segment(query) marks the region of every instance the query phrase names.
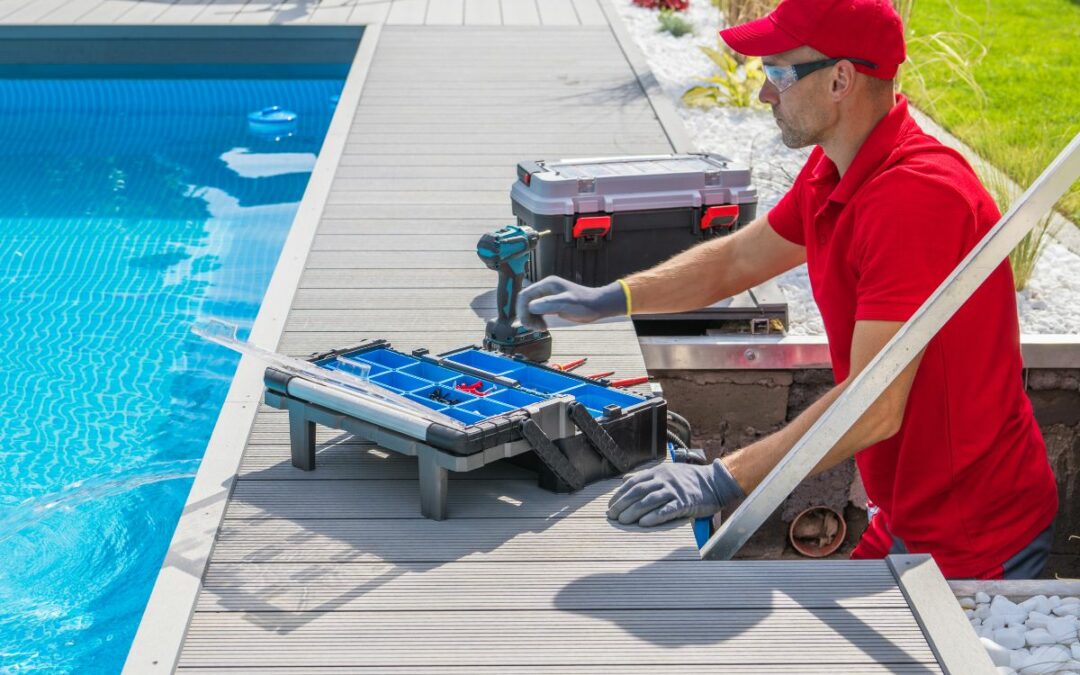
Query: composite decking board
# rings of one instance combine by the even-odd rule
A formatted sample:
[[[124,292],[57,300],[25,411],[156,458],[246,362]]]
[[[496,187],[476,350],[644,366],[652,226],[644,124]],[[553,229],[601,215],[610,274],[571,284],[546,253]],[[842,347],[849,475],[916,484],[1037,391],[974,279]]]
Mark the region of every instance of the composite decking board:
[[[399,308],[366,310],[336,309],[327,310],[315,309],[306,310],[294,309],[290,314],[286,330],[290,332],[349,332],[360,325],[368,330],[391,329],[421,333],[433,331],[438,327],[453,326],[463,328],[474,327],[496,316],[495,307],[488,308],[486,302],[478,306],[461,309],[444,309],[404,306]],[[580,333],[592,332],[608,334],[610,329],[609,325],[584,324],[573,329]],[[486,292],[476,294],[483,296]],[[636,343],[632,347],[638,349]]]
[[[239,481],[232,494],[226,519],[235,520],[277,517],[297,520],[343,518],[419,518],[419,492],[415,480],[382,479],[371,481],[355,480],[313,481]],[[540,518],[551,520],[571,517],[596,519],[605,518],[608,497],[618,488],[620,481],[601,481],[573,494],[555,494],[539,488],[534,479],[504,480],[471,480],[456,485],[448,491],[447,510],[452,519],[491,519]]]
[[[52,12],[57,10],[66,4],[69,0],[35,0],[34,2],[18,5],[1,17],[6,22],[17,24],[28,24],[39,23]]]
[[[105,1],[80,18],[79,23],[102,25],[126,23],[130,21],[137,23],[150,20],[159,12],[165,9],[161,7],[146,7],[151,4],[135,0],[105,0]]]
[[[355,5],[353,12],[349,16],[348,23],[353,24],[363,24],[384,23],[389,13],[392,4],[391,0],[369,3],[359,0]]]
[[[608,562],[600,574],[593,564],[568,563],[557,566],[540,563],[450,563],[433,568],[417,563],[369,563],[311,566],[300,564],[218,564],[207,575],[198,611],[330,611],[555,609],[572,610],[596,608],[615,609],[663,610],[671,608],[671,576],[694,579],[694,592],[681,598],[680,609],[855,608],[903,608],[907,605],[892,576],[878,566],[863,571],[836,565],[808,571],[805,562],[730,564],[721,569],[710,563],[669,561],[661,563]]]
[[[495,519],[449,519],[441,522],[415,518],[387,519],[307,519],[268,518],[223,521],[214,551],[214,562],[287,562],[298,563],[365,562],[422,562],[436,564],[460,560],[513,562],[518,561],[599,561],[616,560],[649,562],[667,559],[698,560],[699,554],[686,527],[663,527],[648,531],[635,526],[620,526],[604,518],[590,519],[568,518],[550,520],[541,518]]]
[[[464,18],[464,0],[429,0],[424,24],[430,26],[459,26],[463,24]],[[422,47],[420,52],[427,51]]]
[[[482,25],[502,25],[502,11],[498,0],[465,0],[464,13],[464,23],[471,26]]]
[[[445,665],[435,666],[378,666],[369,668],[361,666],[282,666],[267,665],[256,668],[229,667],[228,675],[264,675],[268,673],[287,673],[291,675],[341,675],[347,673],[406,673],[413,675],[657,675],[657,665],[635,665],[617,663],[612,665],[533,666],[480,665],[458,666]],[[792,667],[787,664],[709,664],[707,672],[718,675],[792,675]],[[937,664],[880,664],[867,662],[859,664],[858,671],[861,675],[928,673],[942,673]],[[799,664],[798,673],[813,674],[836,675],[839,664],[820,659],[814,663]],[[666,661],[661,668],[664,675],[702,675],[702,666],[698,664],[675,664]],[[179,667],[176,672],[194,675],[222,675],[218,666],[207,667]]]
[[[428,0],[394,0],[387,17],[386,21],[388,29],[395,25],[419,25],[423,24],[427,9]],[[387,33],[391,32],[387,29]]]
[[[821,659],[854,666],[866,662],[917,663],[934,662],[920,631],[907,609],[850,609],[723,610],[676,610],[645,612],[631,610],[419,612],[265,612],[245,614],[234,612],[199,612],[192,618],[181,665],[363,665],[537,665],[606,664],[619,661],[662,666],[666,662],[739,664],[747,661],[798,664]]]
[[[428,270],[414,272],[406,270],[355,270],[342,271],[320,270],[308,270],[301,281],[300,288],[355,289],[393,289],[397,288],[420,289],[431,288],[433,283],[445,288],[494,288],[490,279],[496,274],[492,271],[484,268],[478,269],[457,270],[452,276]]]
[[[84,15],[92,11],[100,4],[101,0],[93,0],[90,2],[68,2],[54,9],[47,14],[41,17],[37,22],[41,23],[55,24],[76,23]]]
[[[540,26],[540,21],[539,13],[536,5],[536,0],[499,0],[500,4],[503,26]]]

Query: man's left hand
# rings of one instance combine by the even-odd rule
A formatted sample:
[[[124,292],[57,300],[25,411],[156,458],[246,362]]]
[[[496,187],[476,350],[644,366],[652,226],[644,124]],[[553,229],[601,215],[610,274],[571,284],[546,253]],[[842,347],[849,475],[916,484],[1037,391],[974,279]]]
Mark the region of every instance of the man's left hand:
[[[686,464],[666,463],[634,475],[625,482],[610,499],[607,517],[623,524],[637,523],[648,528],[679,518],[711,516],[726,505],[744,496],[744,492],[723,463],[718,459],[711,464],[702,466]]]

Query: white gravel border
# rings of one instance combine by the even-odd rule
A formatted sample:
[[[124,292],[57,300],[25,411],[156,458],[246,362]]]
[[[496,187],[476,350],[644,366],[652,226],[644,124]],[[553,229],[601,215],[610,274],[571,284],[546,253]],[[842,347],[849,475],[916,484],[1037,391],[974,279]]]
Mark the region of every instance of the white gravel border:
[[[691,0],[685,16],[695,27],[694,33],[677,38],[658,30],[657,12],[637,7],[628,0],[613,0],[613,4],[648,63],[662,89],[674,104],[697,148],[702,151],[716,153],[750,166],[759,195],[758,215],[766,213],[789,187],[809,153],[805,150],[793,151],[782,145],[779,132],[769,110],[726,108],[707,110],[689,109],[681,103],[681,94],[714,72],[713,64],[697,47],[717,45],[721,14],[706,0]],[[1028,287],[1017,294],[1021,332],[1027,334],[1080,334],[1080,256],[1051,238],[1046,244]],[[777,282],[789,303],[790,335],[824,335],[824,329],[821,317],[811,293],[805,265],[778,277]]]

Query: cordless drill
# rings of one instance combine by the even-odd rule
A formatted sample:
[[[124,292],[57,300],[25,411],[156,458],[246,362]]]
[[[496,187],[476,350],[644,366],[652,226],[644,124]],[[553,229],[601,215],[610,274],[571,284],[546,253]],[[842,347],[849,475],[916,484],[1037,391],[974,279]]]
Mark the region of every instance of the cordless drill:
[[[550,358],[552,346],[551,334],[545,331],[534,331],[517,323],[515,305],[523,284],[524,272],[530,257],[536,246],[540,235],[528,226],[508,225],[494,232],[485,234],[477,244],[477,254],[487,267],[498,272],[497,304],[498,318],[488,321],[483,345],[485,349],[510,354],[520,354],[531,361],[542,362]]]

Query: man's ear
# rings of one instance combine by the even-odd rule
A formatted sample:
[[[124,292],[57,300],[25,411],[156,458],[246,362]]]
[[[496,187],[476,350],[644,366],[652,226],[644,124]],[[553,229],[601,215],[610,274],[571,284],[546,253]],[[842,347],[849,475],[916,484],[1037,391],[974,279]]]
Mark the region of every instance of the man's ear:
[[[847,61],[842,61],[834,66],[830,90],[830,93],[834,101],[839,101],[851,94],[854,89],[857,72],[852,64]]]

